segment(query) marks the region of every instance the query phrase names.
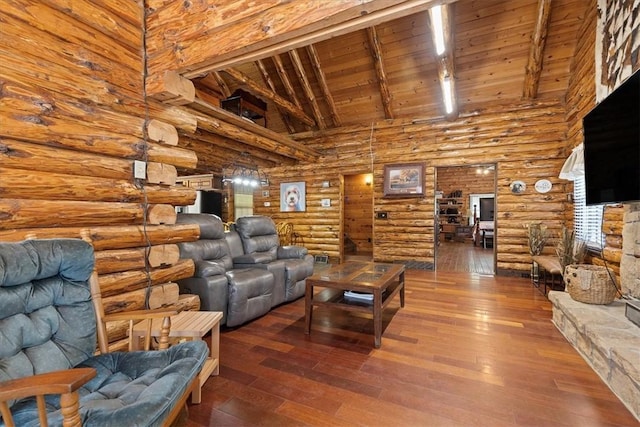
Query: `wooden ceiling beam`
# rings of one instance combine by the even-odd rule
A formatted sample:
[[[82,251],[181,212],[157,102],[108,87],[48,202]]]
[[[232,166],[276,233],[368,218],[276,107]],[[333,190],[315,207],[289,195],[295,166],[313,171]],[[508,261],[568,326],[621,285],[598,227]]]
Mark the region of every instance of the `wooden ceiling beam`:
[[[532,99],[537,97],[538,88],[543,62],[543,52],[545,47],[550,19],[551,5],[551,0],[539,0],[537,7],[537,15],[535,28],[532,36],[528,60],[525,70],[525,76],[523,88],[523,97],[526,99]]]
[[[258,125],[199,99],[195,99],[194,105],[184,107],[195,116],[198,122],[198,128],[265,150],[271,150],[283,156],[303,161],[315,161],[320,156],[319,152],[280,134]]]
[[[288,52],[294,67],[294,70],[300,82],[308,102],[311,107],[314,117],[319,129],[326,129],[326,124],[317,102],[315,95],[312,90],[311,85],[305,71],[301,60],[297,50],[294,49]]]
[[[284,66],[282,59],[279,55],[274,55],[272,58],[278,75],[282,82],[288,97],[291,99],[296,106],[302,109],[301,103],[295,91]]]
[[[248,157],[257,164],[262,167],[270,167],[295,164],[295,160],[271,151],[249,146],[240,142],[215,134],[203,130],[199,130],[194,133],[188,133],[184,132],[180,134],[180,138],[179,147],[191,149],[202,155],[211,171],[216,167],[220,169],[235,159]],[[199,169],[201,168],[200,159],[199,157]]]
[[[219,72],[215,71],[212,71],[212,72],[208,74],[211,75],[214,79],[219,87],[222,94],[225,98],[225,99],[230,97],[231,96],[231,92],[229,87]]]
[[[263,61],[259,59],[256,62],[256,66],[260,72],[266,85],[269,87],[272,92],[276,93],[276,88],[274,83],[269,74]],[[287,113],[282,108],[275,104],[281,116],[283,122],[287,128],[290,133],[295,133],[296,130],[291,121]]]
[[[451,120],[457,118],[459,114],[459,110],[456,87],[455,64],[454,58],[455,44],[453,38],[453,14],[451,4],[441,4],[441,14],[443,29],[444,52],[438,56],[435,41],[437,37],[434,24],[435,17],[433,8],[428,11],[430,28],[434,45],[434,52],[436,55],[438,78],[440,84],[443,101],[443,109],[445,117]],[[450,96],[451,106],[451,111],[447,111],[446,100],[446,96]]]
[[[258,95],[268,99],[283,109],[302,122],[310,126],[315,126],[315,121],[310,117],[305,114],[303,110],[275,93],[259,84],[243,73],[235,69],[231,68],[223,70],[223,71],[238,82],[244,84],[253,92]]]
[[[327,82],[324,72],[323,72],[317,51],[313,45],[306,46],[305,48],[311,61],[316,78],[319,84],[324,97],[329,107],[330,113],[334,126],[338,127],[342,124],[337,112],[336,106]]]
[[[377,77],[383,106],[386,119],[393,119],[394,115],[391,104],[392,97],[389,88],[386,73],[384,67],[381,46],[375,27],[370,27],[366,29],[370,48],[371,47]]]
[[[406,16],[425,11],[435,4],[449,3],[457,0],[369,0],[365,2],[361,0],[352,0],[337,2],[282,2],[276,6],[257,15],[252,19],[239,20],[229,25],[219,25],[219,21],[213,22],[204,34],[193,35],[185,34],[180,45],[168,42],[161,32],[162,28],[150,30],[153,43],[151,71],[153,74],[157,66],[166,66],[167,56],[172,65],[180,63],[175,57],[179,54],[183,64],[178,71],[187,78],[192,78],[206,73],[213,69],[222,70],[240,64],[251,62],[342,35]],[[202,14],[196,17],[181,15],[182,31],[198,31],[203,32],[202,25],[185,25],[186,20],[194,20],[202,24]],[[160,58],[164,58],[164,63],[160,64]],[[261,21],[264,25],[255,25]],[[200,13],[198,9],[193,15]]]

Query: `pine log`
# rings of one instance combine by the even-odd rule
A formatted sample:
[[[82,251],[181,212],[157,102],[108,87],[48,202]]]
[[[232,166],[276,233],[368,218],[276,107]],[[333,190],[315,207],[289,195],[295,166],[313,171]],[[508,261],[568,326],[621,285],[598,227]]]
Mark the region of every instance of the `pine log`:
[[[37,200],[2,198],[0,202],[0,228],[56,227],[101,225],[105,223],[116,224],[138,224],[142,222],[144,215],[144,208],[138,203],[114,203],[56,200]]]
[[[177,280],[185,278],[192,277],[195,271],[195,266],[193,260],[189,259],[181,259],[174,265],[163,268],[150,269],[149,275],[143,270],[130,270],[130,271],[106,274],[99,277],[100,289],[103,297],[118,295],[127,292],[167,282],[171,280]]]
[[[18,9],[3,8],[3,35],[0,39],[0,58],[3,65],[0,69],[0,75],[11,80],[23,82],[35,87],[45,87],[58,93],[72,96],[76,99],[88,99],[96,103],[126,103],[126,99],[135,99],[140,97],[143,82],[139,68],[140,58],[131,52],[119,54],[129,49],[121,45],[105,55],[102,47],[112,45],[113,41],[100,32],[83,27],[93,35],[92,40],[99,40],[100,48],[94,49],[83,44],[87,37],[78,27],[72,36],[77,40],[62,39],[58,36],[60,29],[56,27],[55,18],[52,14],[38,15],[48,17],[48,20],[39,20],[37,25],[28,25],[35,15],[22,15],[23,11],[16,13]],[[55,75],[59,78],[43,78],[42,70],[45,63],[48,75]],[[114,74],[114,58],[118,58],[118,72]],[[25,30],[29,32],[30,37],[24,37]],[[141,49],[139,39],[137,50]],[[50,49],[41,49],[48,45]]]
[[[310,105],[316,122],[319,129],[326,129],[326,125],[325,121],[306,73],[299,55],[296,49],[289,50],[289,56],[294,66],[294,70],[305,94],[309,105]]]
[[[189,107],[205,112],[206,116],[221,120],[230,126],[234,126],[243,130],[248,131],[255,135],[266,139],[271,140],[288,148],[292,148],[296,150],[312,156],[312,158],[317,158],[320,153],[315,150],[297,142],[285,135],[280,134],[250,121],[245,120],[238,116],[223,109],[210,104],[203,100],[197,99],[195,103]],[[202,117],[197,117],[199,121],[202,121]],[[279,153],[281,156],[285,153]],[[261,147],[265,149],[269,147]]]
[[[388,81],[384,66],[381,44],[379,40],[375,26],[367,28],[367,34],[369,45],[371,49],[375,67],[382,102],[385,113],[385,119],[393,119],[394,115],[391,103],[391,96],[388,84]]]
[[[606,235],[605,240],[605,244],[607,247],[616,248],[622,248],[623,241],[621,235]]]
[[[174,307],[178,303],[179,297],[179,289],[178,284],[169,282],[158,286],[154,286],[150,288],[150,294],[148,300],[148,305],[149,309],[153,309],[165,307]]]
[[[177,129],[172,125],[159,120],[153,119],[147,123],[147,129],[146,127],[147,134],[150,140],[168,145],[175,146],[178,144],[178,134]]]
[[[121,180],[103,179],[97,180],[92,176],[78,176],[55,173],[9,169],[0,167],[0,175],[4,178],[0,183],[0,194],[3,198],[42,199],[48,199],[105,202],[133,202],[158,204],[167,203],[177,205],[190,205],[194,203],[196,196],[195,190],[184,187],[169,187],[149,185],[139,188],[133,183]]]
[[[540,76],[542,70],[543,54],[546,42],[551,12],[551,0],[538,0],[536,24],[530,45],[530,49],[527,64],[525,68],[526,71],[523,92],[523,98],[535,98],[537,95]]]
[[[607,261],[613,263],[620,264],[621,259],[622,257],[622,253],[623,253],[621,248],[617,248],[605,246],[602,251],[602,257]]]
[[[128,292],[124,292],[116,295],[103,297],[102,301],[105,314],[108,314],[147,309],[152,309],[164,307],[172,307],[177,305],[179,297],[178,292],[178,285],[175,283],[166,283],[150,286],[147,299],[147,288],[143,288]],[[108,322],[118,324],[119,322]]]
[[[0,166],[15,169],[24,169],[34,171],[62,173],[72,175],[86,175],[87,170],[91,171],[93,177],[117,179],[130,179],[133,175],[133,161],[74,150],[28,143],[8,138],[0,138]]]
[[[155,225],[167,224],[170,225],[176,223],[177,215],[175,209],[172,205],[166,204],[157,204],[149,206],[147,214],[147,220],[148,224]]]
[[[29,239],[64,238],[80,238],[91,243],[95,250],[120,249],[145,246],[149,243],[153,245],[167,244],[197,240],[200,234],[200,230],[197,224],[176,224],[178,225],[137,226],[95,227],[87,228],[83,227],[12,229],[0,229],[0,241],[9,241],[14,242]]]
[[[274,82],[266,68],[265,64],[262,60],[258,59],[255,64],[259,71],[264,81],[272,92],[276,92],[276,87]],[[276,105],[281,118],[287,129],[289,133],[295,133],[296,131],[288,115],[284,109]]]
[[[604,221],[619,222],[623,221],[624,217],[624,209],[623,205],[617,204],[619,205],[609,205],[605,206],[603,213],[603,217]]]
[[[161,163],[153,162],[148,162],[146,166],[146,181],[151,184],[156,184],[167,185],[171,186],[175,185],[177,177],[177,170],[175,166]]]
[[[195,97],[195,88],[191,80],[184,78],[174,71],[169,70],[161,74],[150,75],[147,79],[147,93],[154,98],[168,105],[185,105],[194,101]]]
[[[188,294],[180,294],[179,299],[175,306],[178,311],[196,311],[200,310],[200,299],[198,295]]]
[[[324,74],[317,51],[314,45],[312,44],[305,47],[313,66],[312,67],[326,103],[328,104],[332,120],[335,127],[340,127],[342,124],[340,118],[337,113],[337,109],[335,103]]]
[[[96,270],[99,275],[110,273],[144,269],[146,264],[146,259],[151,268],[165,267],[176,264],[179,259],[179,249],[177,245],[173,244],[167,245],[157,245],[148,247],[95,251],[95,262]]]

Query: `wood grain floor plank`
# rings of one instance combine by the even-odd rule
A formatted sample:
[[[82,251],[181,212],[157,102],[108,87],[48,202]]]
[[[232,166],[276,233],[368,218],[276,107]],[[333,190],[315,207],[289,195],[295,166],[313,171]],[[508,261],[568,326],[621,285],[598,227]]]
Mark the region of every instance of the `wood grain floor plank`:
[[[490,277],[469,272],[437,272],[409,270],[407,274],[406,306],[402,309],[395,300],[385,315],[381,349],[373,349],[373,328],[371,316],[324,308],[315,310],[311,335],[304,335],[304,303],[303,299],[275,308],[266,315],[238,328],[221,330],[221,375],[209,379],[204,385],[201,405],[190,405],[188,426],[444,426],[501,426],[505,427],[552,426],[638,427],[637,421],[551,323],[551,303],[526,279],[507,277]]]

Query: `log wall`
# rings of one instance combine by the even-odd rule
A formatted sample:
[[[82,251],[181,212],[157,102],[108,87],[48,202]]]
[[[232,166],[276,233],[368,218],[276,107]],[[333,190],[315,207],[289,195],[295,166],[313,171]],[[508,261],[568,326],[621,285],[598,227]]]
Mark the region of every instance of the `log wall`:
[[[198,239],[198,226],[176,226],[174,206],[194,203],[195,190],[175,186],[176,167],[194,167],[197,160],[194,152],[163,142],[162,129],[194,129],[195,121],[174,108],[144,99],[143,2],[75,0],[72,8],[67,1],[49,0],[41,1],[20,0],[2,3],[0,32],[0,91],[0,241],[11,241],[36,238],[72,237],[85,239],[94,245],[106,312],[170,305],[197,308],[199,301],[179,301],[174,280],[190,276],[194,269],[192,261],[177,261],[175,242]],[[147,161],[148,179],[134,179],[134,160]]]
[[[344,189],[343,176],[373,170],[373,212],[387,212],[387,219],[374,219],[373,234],[373,254],[376,261],[396,261],[411,260],[434,263],[434,247],[435,168],[490,163],[496,164],[496,246],[498,271],[528,274],[530,266],[524,223],[545,221],[553,232],[558,233],[565,220],[564,203],[566,196],[564,183],[557,178],[566,152],[566,136],[565,107],[556,103],[522,103],[515,104],[495,104],[480,110],[463,112],[457,120],[450,122],[439,119],[419,121],[391,120],[375,123],[371,126],[349,127],[339,131],[299,135],[300,140],[326,154],[318,163],[266,170],[270,180],[271,207],[263,207],[264,198],[256,196],[255,213],[269,215],[277,221],[287,220],[293,223],[311,253],[327,253],[333,258],[342,259],[340,239]],[[401,198],[384,198],[383,193],[383,172],[385,163],[425,162],[425,197]],[[306,183],[307,210],[304,214],[279,212],[277,199],[279,184],[291,180],[292,176]],[[554,188],[544,195],[534,190],[534,183],[542,178],[551,180]],[[509,185],[513,180],[523,180],[528,189],[521,195],[512,195]],[[332,199],[331,208],[323,208],[320,204],[323,197]],[[322,187],[322,181],[330,181],[330,188]]]
[[[583,142],[582,118],[596,105],[596,59],[597,23],[598,13],[596,0],[589,0],[589,7],[580,32],[582,36],[578,42],[572,65],[572,70],[567,97],[567,114],[569,150],[567,156],[572,148]],[[590,257],[590,262],[597,265],[606,265],[611,268],[619,278],[622,249],[622,242],[623,216],[624,208],[620,205],[611,205],[604,208],[602,231],[605,235],[602,253],[598,256],[594,255]],[[616,2],[605,2],[610,11],[607,15],[611,21],[603,24],[608,27],[615,27],[624,21],[619,15],[624,15],[631,21],[630,17],[632,13],[629,7]],[[602,69],[603,80],[610,82],[615,81],[621,72],[620,67],[611,67],[603,62]],[[626,50],[622,53],[616,52],[626,57],[620,59],[619,64],[630,65],[634,72],[638,67],[637,54],[634,65],[631,50]],[[573,223],[573,205],[567,201],[566,213],[569,226]],[[567,192],[573,192],[572,182],[567,181]],[[631,32],[619,32],[622,37],[630,37]],[[636,34],[640,24],[634,24]],[[616,40],[619,45],[625,44],[622,40]],[[611,43],[608,39],[604,43]],[[613,53],[606,49],[607,53]]]

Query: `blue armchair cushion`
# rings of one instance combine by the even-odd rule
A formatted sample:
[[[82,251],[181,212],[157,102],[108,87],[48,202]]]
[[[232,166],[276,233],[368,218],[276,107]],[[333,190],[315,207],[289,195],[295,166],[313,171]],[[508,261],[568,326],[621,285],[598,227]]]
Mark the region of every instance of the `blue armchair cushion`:
[[[163,351],[112,353],[94,356],[96,348],[96,318],[88,281],[94,266],[93,246],[78,239],[51,239],[47,240],[33,240],[17,243],[0,243],[0,382],[75,367],[91,367],[96,369],[98,375],[80,389],[80,415],[84,426],[153,426],[161,424],[202,367],[208,354],[208,348],[203,341],[186,342]],[[17,426],[39,426],[35,398],[28,398],[8,403]],[[59,396],[46,396],[49,425],[58,426],[62,423]],[[5,425],[0,418],[0,427]]]

